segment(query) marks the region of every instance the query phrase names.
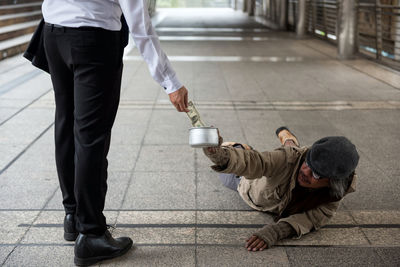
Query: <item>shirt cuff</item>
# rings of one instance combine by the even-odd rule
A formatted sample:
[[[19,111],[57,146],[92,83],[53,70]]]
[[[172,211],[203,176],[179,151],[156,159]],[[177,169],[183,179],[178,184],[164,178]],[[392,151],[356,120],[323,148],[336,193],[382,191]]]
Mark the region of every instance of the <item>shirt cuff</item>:
[[[162,82],[161,81],[161,85],[164,89],[167,94],[170,94],[180,89],[183,85],[178,79],[175,75],[173,78],[166,80]]]

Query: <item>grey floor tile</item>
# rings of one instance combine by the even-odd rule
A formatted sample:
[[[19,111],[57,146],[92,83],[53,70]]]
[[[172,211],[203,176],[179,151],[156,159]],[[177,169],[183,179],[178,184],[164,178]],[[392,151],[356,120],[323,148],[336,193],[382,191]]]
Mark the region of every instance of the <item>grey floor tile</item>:
[[[48,266],[74,266],[73,258],[74,252],[73,253],[74,247],[72,246],[19,246],[13,252],[3,266],[33,266],[37,267]]]
[[[113,232],[113,236],[127,236],[132,238],[134,244],[147,245],[158,245],[162,244],[167,245],[180,245],[195,244],[195,228],[131,228],[127,228],[117,227]]]
[[[108,171],[108,187],[106,196],[105,209],[119,209],[121,206],[122,200],[131,175],[129,172],[116,172]],[[64,210],[62,204],[62,196],[61,191],[58,187],[58,189],[54,195],[49,201],[44,209],[51,209]],[[58,185],[58,180],[56,176],[54,178]]]
[[[221,110],[215,109],[208,109],[210,110],[204,109],[204,110],[200,107],[198,111],[200,112],[204,123],[208,125],[212,125],[219,128],[220,134],[224,139],[224,140],[228,141],[232,140],[238,142],[242,142],[247,143],[246,138],[236,112],[235,110],[224,110],[222,113]]]
[[[374,228],[368,229],[370,228],[364,228],[366,229],[362,229],[362,231],[366,236],[371,243],[372,245],[377,246],[396,246],[396,247],[400,245],[400,229],[398,228]]]
[[[197,211],[197,220],[198,224],[266,224],[273,223],[273,217],[266,213],[255,211]]]
[[[5,209],[37,209],[42,208],[52,195],[58,186],[58,181],[55,173],[51,172],[39,172],[29,171],[22,169],[20,170],[14,169],[3,173],[0,182],[0,208]]]
[[[214,165],[212,161],[206,156],[204,154],[202,150],[197,148],[195,149],[196,159],[196,170],[200,172],[202,172],[209,173],[210,177],[217,177],[218,175],[218,173],[212,170],[210,166]]]
[[[286,252],[289,259],[291,266],[360,266],[387,266],[382,261],[378,254],[374,250],[374,248],[313,248],[300,247],[296,248],[286,248]]]
[[[29,79],[29,83],[24,83],[3,94],[2,97],[9,99],[30,99],[32,100],[38,97],[51,89],[52,87],[50,79],[50,76],[44,74],[44,73],[30,80]]]
[[[72,243],[64,240],[63,235],[64,231],[62,227],[45,227],[41,228],[37,227],[31,227],[27,233],[24,237],[21,242],[21,244],[51,244],[56,245],[61,244],[65,245],[70,244],[74,244]]]
[[[343,135],[343,133],[337,129],[334,125],[332,121],[323,116],[322,116],[320,112],[312,111],[278,111],[284,123],[296,136],[301,144],[304,145],[311,146],[313,143],[321,138],[328,136]]]
[[[13,104],[9,106],[11,107],[5,106],[7,105],[4,100],[1,100],[0,98],[0,123],[2,123],[6,120],[13,116],[15,113],[19,111],[18,104],[19,103],[11,103]],[[22,107],[24,103],[23,103],[19,105]]]
[[[9,120],[4,125],[0,126],[1,134],[0,140],[0,144],[22,144],[27,145],[33,142],[53,121],[49,121],[48,123],[44,124],[24,123],[12,124]]]
[[[16,127],[22,127],[24,126],[31,130],[27,132],[34,132],[35,129],[33,125],[39,126],[43,126],[51,124],[54,120],[54,109],[52,108],[32,107],[30,106],[23,110],[15,116],[5,124]]]
[[[125,145],[115,145],[110,146],[108,157],[107,155],[108,161],[108,172],[129,172],[133,170],[135,166],[140,148],[140,145],[131,145],[133,144]]]
[[[400,264],[400,247],[396,247],[392,248],[376,248],[375,250],[381,258],[385,266],[399,266]]]
[[[35,142],[28,148],[10,168],[10,170],[18,169],[27,171],[38,172],[56,172],[55,157],[54,148],[54,144],[44,145],[38,142]]]
[[[115,121],[115,125],[113,129],[113,135],[114,131],[118,131],[119,126],[128,125],[132,127],[133,129],[138,128],[145,128],[152,113],[152,110],[133,109],[130,107],[136,107],[137,105],[141,105],[144,101],[138,101],[126,99],[121,99],[120,107],[117,113]],[[152,101],[148,103],[153,103]]]
[[[193,172],[134,172],[123,206],[124,209],[195,209],[195,176]]]
[[[400,224],[400,211],[396,210],[374,210],[372,211],[350,211],[351,215],[358,224]]]
[[[197,231],[197,243],[200,245],[230,245],[245,246],[246,240],[254,234],[259,228],[198,228]]]
[[[153,144],[164,145],[178,144],[181,145],[187,145],[189,150],[188,142],[189,138],[189,130],[192,126],[189,119],[185,113],[179,113],[175,110],[155,110],[152,115],[151,121],[144,140],[144,144],[155,145]]]
[[[141,266],[145,267],[152,266],[195,266],[195,248],[191,246],[171,246],[167,247],[142,246],[134,246],[127,254],[121,257],[114,260],[109,261],[105,261],[99,266]]]
[[[277,111],[249,111],[239,110],[238,114],[240,122],[242,125],[246,135],[247,140],[249,141],[249,145],[253,146],[253,148],[259,151],[264,151],[261,149],[271,150],[276,148],[281,145],[275,134],[275,130],[280,127],[286,125]],[[255,144],[260,144],[260,146],[255,146]]]
[[[228,267],[235,266],[244,266],[242,265],[251,266],[289,266],[289,261],[284,249],[280,248],[274,248],[259,252],[251,252],[247,251],[244,247],[226,247],[214,246],[199,246],[197,249],[197,262],[198,266],[224,266]]]
[[[118,209],[121,207],[123,199],[124,193],[125,192],[128,185],[129,181],[131,178],[131,173],[127,172],[109,172],[109,176],[107,181],[108,185],[108,188],[106,196],[105,209]]]
[[[0,263],[3,263],[7,258],[14,248],[14,245],[9,245],[11,246],[1,246],[0,249]]]
[[[343,202],[347,208],[355,210],[398,210],[400,203],[400,201],[397,196],[400,188],[400,184],[398,181],[397,176],[385,175],[382,170],[376,163],[376,157],[369,159],[370,154],[365,153],[362,149],[358,148],[360,156],[359,166],[356,170],[360,179],[357,181],[356,192],[350,194],[344,198]],[[371,190],[372,187],[375,190]]]
[[[0,240],[1,244],[14,244],[20,240],[28,229],[28,225],[32,223],[39,213],[39,211],[0,211]]]
[[[304,245],[313,246],[318,245],[333,246],[365,246],[370,244],[362,230],[358,228],[322,228],[320,230],[306,234],[299,239],[295,238],[291,238],[283,240],[282,243],[286,245],[292,245],[297,246]]]
[[[5,168],[10,164],[11,164],[14,159],[25,149],[27,145],[25,144],[9,144],[3,143],[5,144],[0,144],[0,151],[4,152],[0,154],[0,169],[4,169]]]
[[[128,124],[130,125],[122,124],[116,124],[113,128],[111,140],[111,148],[115,145],[123,145],[127,146],[132,145],[140,145],[142,142],[144,138],[146,129],[146,125],[144,121],[140,126],[140,124],[134,125],[136,124]]]
[[[58,189],[54,195],[49,201],[46,206],[45,209],[49,209],[64,210],[62,203],[62,194],[60,188],[58,188]]]
[[[120,211],[119,214],[117,224],[196,224],[196,211]]]
[[[234,191],[223,186],[218,177],[218,173],[201,172],[198,174],[197,199],[197,205],[198,209],[208,209],[217,210],[221,209],[236,210],[252,210],[241,198],[238,192]]]
[[[194,150],[187,145],[179,145],[171,146],[161,145],[159,146],[149,145],[147,146],[143,146],[140,153],[138,161],[136,165],[135,171],[164,171],[171,172],[183,171],[187,172],[194,171]]]

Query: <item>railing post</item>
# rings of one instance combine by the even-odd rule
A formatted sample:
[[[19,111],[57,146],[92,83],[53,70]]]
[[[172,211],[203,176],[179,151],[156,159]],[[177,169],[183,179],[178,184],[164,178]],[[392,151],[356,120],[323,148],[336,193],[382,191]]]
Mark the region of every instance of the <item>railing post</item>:
[[[280,13],[279,20],[279,28],[282,30],[286,30],[287,28],[287,23],[288,5],[288,1],[286,0],[281,0],[279,9]]]
[[[357,40],[358,34],[357,27],[358,29],[358,23],[357,0],[339,0],[339,4],[337,26],[337,32],[338,54],[339,59],[350,59],[354,57],[358,50],[358,44]]]
[[[394,54],[395,60],[399,61],[400,59],[400,2],[398,2],[397,5],[394,10],[396,24],[395,22],[395,41]]]
[[[306,0],[299,0],[298,3],[298,19],[296,25],[296,33],[298,37],[303,37],[306,33],[306,4],[307,4]]]

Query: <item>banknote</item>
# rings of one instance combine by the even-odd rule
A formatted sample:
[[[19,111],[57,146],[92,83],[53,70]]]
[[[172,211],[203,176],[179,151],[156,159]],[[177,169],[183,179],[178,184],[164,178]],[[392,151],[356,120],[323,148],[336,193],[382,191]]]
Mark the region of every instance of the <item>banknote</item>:
[[[191,101],[189,101],[188,104],[189,113],[188,111],[187,114],[191,121],[193,127],[204,127],[205,125],[201,119],[200,115],[195,106],[193,102]]]

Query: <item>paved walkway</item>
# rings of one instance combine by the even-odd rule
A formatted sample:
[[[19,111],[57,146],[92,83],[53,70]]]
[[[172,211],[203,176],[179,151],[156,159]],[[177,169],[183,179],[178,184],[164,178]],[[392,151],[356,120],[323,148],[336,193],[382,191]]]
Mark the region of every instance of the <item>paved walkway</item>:
[[[244,240],[262,225],[272,221],[270,216],[249,209],[236,193],[222,187],[201,151],[188,147],[188,129],[190,125],[186,115],[177,113],[168,102],[168,98],[150,77],[146,66],[135,49],[126,54],[121,103],[114,128],[109,160],[109,188],[105,212],[109,223],[116,225],[115,234],[132,236],[136,247],[119,260],[103,262],[102,266],[335,266],[398,266],[400,262],[400,174],[399,159],[400,79],[398,74],[364,59],[342,62],[336,60],[336,47],[312,38],[298,40],[292,33],[272,31],[239,12],[226,9],[208,9],[202,13],[197,10],[180,10],[168,13],[160,12],[156,22],[162,44],[180,78],[190,91],[190,98],[194,100],[206,123],[218,126],[224,139],[248,143],[260,150],[275,149],[279,144],[273,133],[278,126],[287,125],[294,131],[304,145],[309,145],[317,139],[329,135],[346,135],[357,145],[361,157],[357,192],[346,197],[337,215],[328,226],[299,240],[290,239],[267,251],[251,253],[244,250]],[[73,266],[73,244],[63,240],[61,197],[55,170],[53,136],[54,99],[49,76],[37,70],[19,56],[0,62],[0,266]]]

